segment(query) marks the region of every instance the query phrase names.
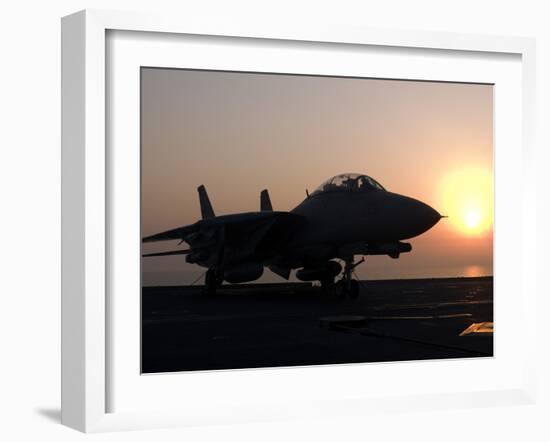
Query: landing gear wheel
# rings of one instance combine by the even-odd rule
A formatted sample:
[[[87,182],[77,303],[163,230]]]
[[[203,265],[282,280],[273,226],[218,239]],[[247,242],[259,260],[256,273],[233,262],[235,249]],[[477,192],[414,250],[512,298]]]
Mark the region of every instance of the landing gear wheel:
[[[357,280],[350,280],[349,283],[349,287],[348,296],[351,298],[356,299],[359,295],[360,290],[359,283]]]
[[[345,283],[343,279],[341,279],[335,283],[335,293],[337,298],[343,298],[346,296],[347,292]]]
[[[330,279],[325,279],[320,281],[321,283],[321,287],[323,291],[323,292],[331,294],[335,289],[335,285],[334,278],[328,278]]]
[[[353,257],[348,257],[350,258],[345,259],[345,265],[343,274],[341,279],[337,283],[337,295],[341,297],[348,296],[355,299],[359,296],[360,290],[358,281],[353,279],[352,276],[354,268],[364,262],[364,258],[354,264]]]
[[[215,295],[218,284],[216,273],[215,269],[210,269],[206,272],[205,279],[205,291],[204,291],[206,295]]]

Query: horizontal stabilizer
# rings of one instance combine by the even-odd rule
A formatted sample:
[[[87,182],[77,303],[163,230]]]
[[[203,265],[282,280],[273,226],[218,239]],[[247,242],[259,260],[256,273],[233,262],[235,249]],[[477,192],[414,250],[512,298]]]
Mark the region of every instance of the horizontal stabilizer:
[[[181,227],[163,232],[142,238],[142,242],[147,243],[152,242],[172,240],[185,240],[186,237],[198,231],[199,227],[197,223],[190,225]]]
[[[269,190],[265,189],[261,192],[260,199],[260,207],[261,211],[273,211],[272,205],[271,202],[268,191]]]
[[[163,256],[180,255],[184,255],[188,254],[192,251],[188,249],[184,249],[186,250],[179,250],[163,252],[151,253],[147,254],[143,254],[142,257],[150,257]]]

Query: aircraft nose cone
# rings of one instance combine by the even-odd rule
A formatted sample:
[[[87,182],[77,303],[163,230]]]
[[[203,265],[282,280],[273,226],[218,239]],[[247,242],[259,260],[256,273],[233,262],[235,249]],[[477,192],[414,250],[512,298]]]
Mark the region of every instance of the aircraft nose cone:
[[[418,216],[421,218],[421,223],[426,226],[426,230],[432,227],[442,218],[440,214],[434,209],[430,206],[424,203],[420,202],[420,206],[418,210],[419,212]]]
[[[434,209],[430,206],[413,198],[403,197],[400,207],[401,225],[406,237],[413,237],[422,234],[431,228],[441,219],[441,215]]]

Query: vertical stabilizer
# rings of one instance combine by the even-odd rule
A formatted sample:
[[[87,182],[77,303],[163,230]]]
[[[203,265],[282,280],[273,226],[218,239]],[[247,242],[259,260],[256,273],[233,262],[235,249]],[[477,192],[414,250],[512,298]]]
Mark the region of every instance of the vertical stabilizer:
[[[199,195],[199,199],[201,211],[202,219],[206,219],[215,217],[215,215],[207,193],[205,186],[203,184],[197,188]]]
[[[273,211],[273,210],[270,198],[267,189],[265,189],[261,192],[260,197],[260,207],[261,211]]]

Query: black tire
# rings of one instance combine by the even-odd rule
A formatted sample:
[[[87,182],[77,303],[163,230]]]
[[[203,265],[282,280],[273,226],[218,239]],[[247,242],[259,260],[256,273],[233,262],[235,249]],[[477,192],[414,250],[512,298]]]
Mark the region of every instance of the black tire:
[[[205,279],[205,294],[208,295],[214,295],[216,292],[217,286],[217,282],[216,273],[214,269],[210,269],[206,272]]]
[[[334,278],[330,278],[332,279],[325,279],[320,281],[322,290],[328,293],[329,293],[334,290],[335,286]]]
[[[340,280],[336,282],[335,287],[335,294],[337,298],[343,298],[346,296],[347,292],[346,285],[343,280]]]
[[[350,282],[349,293],[349,297],[355,299],[359,296],[360,290],[359,282],[356,280],[351,280]]]

